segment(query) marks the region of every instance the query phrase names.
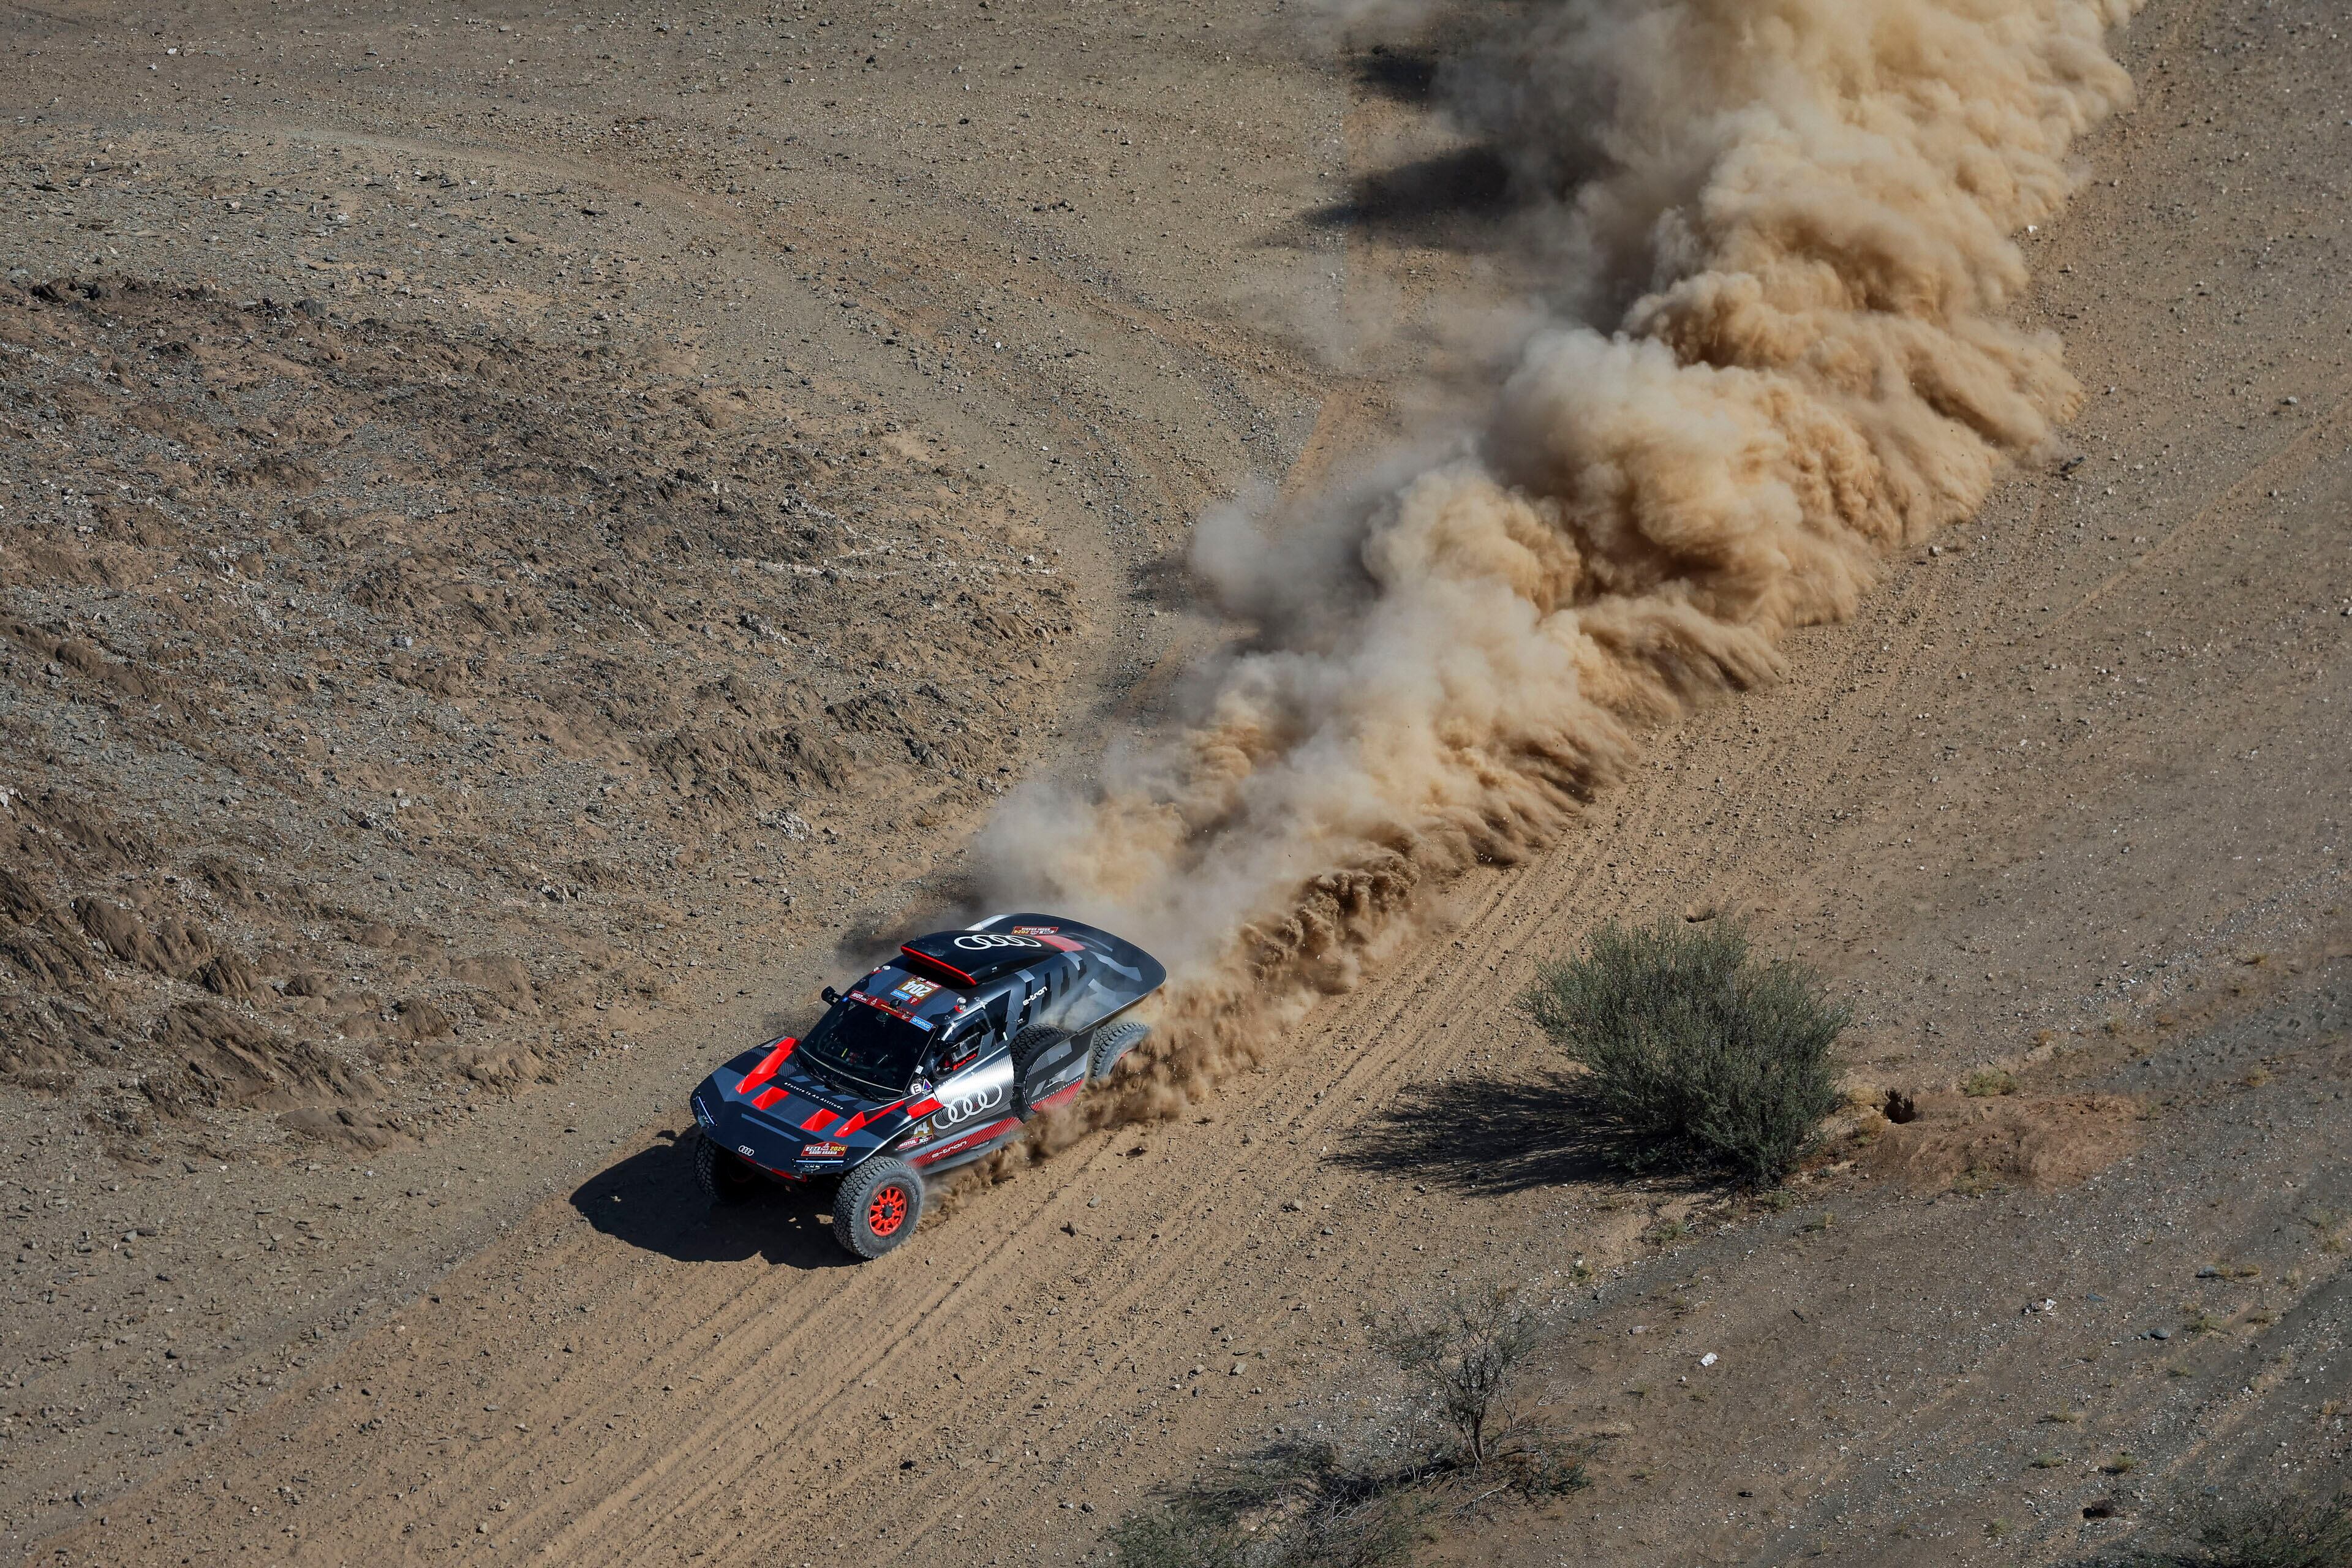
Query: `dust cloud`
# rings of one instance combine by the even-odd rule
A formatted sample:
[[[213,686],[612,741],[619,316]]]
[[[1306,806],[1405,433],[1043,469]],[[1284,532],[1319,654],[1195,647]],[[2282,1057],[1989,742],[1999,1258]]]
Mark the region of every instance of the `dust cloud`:
[[[1175,973],[1141,1063],[1040,1136],[1039,1154],[1090,1126],[1174,1113],[1223,1073],[1259,1061],[1316,994],[1349,987],[1449,879],[1477,862],[1509,862],[1557,839],[1634,755],[1643,731],[1705,696],[1772,680],[1788,631],[1850,615],[1889,552],[1971,513],[2005,460],[2034,450],[2079,400],[2055,339],[2005,319],[2027,271],[2014,236],[2052,217],[2070,193],[2069,145],[2131,94],[2103,38],[2134,9],[2129,0],[1580,0],[1470,56],[1452,72],[1455,113],[1513,168],[1551,295],[1479,419],[1387,463],[1358,486],[1255,517],[1239,510],[1203,519],[1192,564],[1207,595],[1254,635],[1202,679],[1180,731],[1105,760],[1096,794],[1037,790],[1011,802],[983,840],[1008,904],[1065,908],[1153,947]]]

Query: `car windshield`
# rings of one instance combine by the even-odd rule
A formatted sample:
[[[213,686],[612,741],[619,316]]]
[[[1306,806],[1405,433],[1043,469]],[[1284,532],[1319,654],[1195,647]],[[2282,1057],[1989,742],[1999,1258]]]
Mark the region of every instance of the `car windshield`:
[[[845,998],[835,1004],[799,1047],[819,1068],[894,1093],[905,1090],[932,1036],[930,1031],[867,1003]]]

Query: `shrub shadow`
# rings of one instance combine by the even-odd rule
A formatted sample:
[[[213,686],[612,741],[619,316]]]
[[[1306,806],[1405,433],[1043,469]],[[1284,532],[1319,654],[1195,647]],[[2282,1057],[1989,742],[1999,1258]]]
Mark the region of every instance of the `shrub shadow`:
[[[1369,1173],[1409,1177],[1461,1190],[1513,1193],[1550,1185],[1675,1173],[1657,1170],[1654,1154],[1612,1127],[1576,1074],[1555,1071],[1532,1076],[1465,1078],[1407,1088],[1396,1103],[1357,1130],[1349,1145],[1334,1154],[1334,1163]]]
[[[1320,227],[1360,226],[1381,230],[1432,246],[1458,246],[1486,239],[1513,208],[1510,170],[1495,152],[1485,147],[1470,147],[1411,162],[1391,169],[1368,174],[1356,180],[1349,198],[1307,214],[1307,221]]]
[[[712,1206],[700,1190],[693,1170],[691,1134],[634,1153],[590,1178],[571,1194],[572,1205],[594,1228],[627,1245],[681,1262],[730,1262],[763,1256],[770,1263],[808,1270],[854,1266],[856,1260],[843,1251],[831,1233],[829,1187],[782,1187],[740,1205]]]
[[[1131,602],[1178,610],[1193,608],[1202,598],[1196,586],[1188,551],[1172,550],[1147,561],[1136,569],[1135,583],[1128,596]]]

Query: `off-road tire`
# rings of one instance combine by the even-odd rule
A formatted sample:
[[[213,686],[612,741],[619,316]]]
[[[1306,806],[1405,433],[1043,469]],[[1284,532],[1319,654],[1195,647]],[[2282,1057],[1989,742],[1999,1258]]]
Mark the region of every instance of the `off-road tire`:
[[[1120,1058],[1150,1034],[1149,1026],[1139,1022],[1129,1021],[1114,1025],[1099,1033],[1095,1042],[1089,1066],[1089,1080],[1101,1082],[1110,1076]]]
[[[695,1142],[694,1163],[698,1185],[714,1205],[730,1205],[743,1203],[759,1194],[765,1184],[764,1178],[731,1152],[721,1148],[707,1135],[699,1135]]]
[[[1033,1110],[1029,1095],[1030,1070],[1038,1058],[1068,1039],[1068,1033],[1042,1024],[1033,1024],[1017,1032],[1010,1044],[1009,1056],[1013,1073],[1014,1103],[1020,1114],[1025,1118]]]
[[[1033,1024],[1017,1032],[1010,1044],[1009,1053],[1016,1081],[1025,1078],[1030,1067],[1039,1056],[1054,1046],[1067,1038],[1067,1033],[1042,1024]]]
[[[919,1223],[925,1199],[922,1175],[908,1162],[892,1155],[877,1155],[842,1177],[833,1203],[833,1227],[842,1247],[862,1259],[877,1258],[912,1237]]]

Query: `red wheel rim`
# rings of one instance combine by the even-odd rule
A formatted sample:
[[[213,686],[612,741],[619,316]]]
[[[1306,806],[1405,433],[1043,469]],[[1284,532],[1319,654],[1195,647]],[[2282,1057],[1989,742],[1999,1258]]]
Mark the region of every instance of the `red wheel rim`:
[[[907,1194],[901,1186],[894,1184],[883,1186],[875,1193],[869,1202],[866,1216],[869,1227],[876,1236],[885,1237],[894,1235],[906,1220],[908,1205]]]

